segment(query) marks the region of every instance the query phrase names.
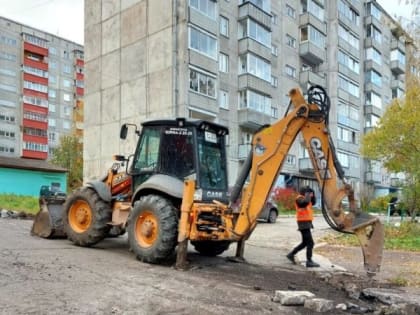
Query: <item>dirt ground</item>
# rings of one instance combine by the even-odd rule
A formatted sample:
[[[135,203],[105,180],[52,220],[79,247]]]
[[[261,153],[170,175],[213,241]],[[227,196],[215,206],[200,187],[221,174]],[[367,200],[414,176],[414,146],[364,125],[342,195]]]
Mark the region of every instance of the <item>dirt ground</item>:
[[[40,239],[29,235],[31,221],[0,219],[0,314],[191,314],[314,314],[303,307],[288,307],[272,301],[275,290],[309,290],[318,297],[332,300],[336,303],[353,303],[372,311],[379,305],[367,300],[351,298],[344,287],[350,283],[359,290],[368,287],[389,287],[390,283],[381,283],[382,279],[368,279],[361,271],[361,261],[350,252],[320,246],[316,252],[327,256],[330,260],[318,255],[314,256],[322,265],[316,270],[307,270],[304,266],[290,264],[285,257],[286,252],[300,240],[293,219],[281,218],[276,224],[259,224],[245,247],[246,263],[234,263],[227,260],[235,251],[235,246],[220,257],[210,258],[199,256],[190,247],[188,255],[190,269],[186,271],[175,270],[171,264],[163,266],[140,263],[128,249],[126,236],[106,239],[93,248],[83,248],[74,246],[65,239],[51,240]],[[351,268],[357,267],[354,275],[337,272],[337,265],[348,261],[358,261]],[[320,222],[316,222],[315,238],[329,231]],[[402,266],[407,257],[396,254],[392,256],[399,259]],[[324,314],[347,314],[343,311],[334,310]],[[384,260],[389,259],[386,251]]]

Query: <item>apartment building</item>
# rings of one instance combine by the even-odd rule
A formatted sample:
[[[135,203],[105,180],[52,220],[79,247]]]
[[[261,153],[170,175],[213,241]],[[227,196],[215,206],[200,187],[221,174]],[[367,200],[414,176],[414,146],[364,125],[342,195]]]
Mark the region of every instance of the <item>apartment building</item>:
[[[404,94],[406,67],[405,63],[406,41],[400,26],[373,0],[222,0],[138,1],[107,2],[85,1],[85,35],[86,87],[85,138],[84,164],[85,176],[90,177],[104,172],[112,154],[128,154],[133,152],[136,138],[122,144],[118,138],[118,130],[123,123],[137,123],[159,117],[175,117],[179,116],[209,120],[230,127],[228,139],[229,179],[232,184],[249,151],[252,135],[257,129],[282,117],[289,103],[288,91],[298,85],[305,93],[310,85],[318,84],[326,88],[331,99],[330,130],[347,177],[360,193],[365,184],[378,191],[392,189],[392,175],[386,173],[378,162],[364,160],[359,153],[360,137],[375,126],[392,98]],[[278,185],[316,185],[307,150],[297,140],[287,157],[278,180]]]
[[[73,42],[5,18],[0,17],[0,156],[46,160],[50,157],[52,152],[59,144],[60,137],[82,127],[79,122],[76,127],[73,118],[73,110],[83,106],[84,82],[84,67],[83,46]]]

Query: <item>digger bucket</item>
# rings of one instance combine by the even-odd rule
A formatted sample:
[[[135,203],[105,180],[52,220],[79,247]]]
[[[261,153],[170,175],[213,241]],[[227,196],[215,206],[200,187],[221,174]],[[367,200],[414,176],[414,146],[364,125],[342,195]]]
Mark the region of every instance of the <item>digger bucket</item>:
[[[364,258],[364,267],[368,275],[375,275],[379,271],[382,259],[384,240],[384,227],[378,218],[365,213],[359,212],[355,217],[353,221],[352,229],[358,238],[361,246]]]
[[[65,196],[59,195],[54,195],[46,197],[40,197],[40,208],[39,212],[35,216],[33,225],[31,231],[31,235],[35,235],[44,238],[58,238],[66,236],[64,230],[62,219],[62,206],[65,201]]]

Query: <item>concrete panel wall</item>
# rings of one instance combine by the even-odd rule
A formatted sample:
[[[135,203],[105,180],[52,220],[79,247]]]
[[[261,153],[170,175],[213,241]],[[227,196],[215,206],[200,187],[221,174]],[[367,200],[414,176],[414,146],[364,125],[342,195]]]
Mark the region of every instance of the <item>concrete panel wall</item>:
[[[123,123],[135,123],[139,125],[142,121],[156,117],[174,117],[173,92],[173,63],[174,57],[172,27],[172,2],[165,0],[105,0],[99,1],[85,0],[85,62],[86,76],[84,152],[84,179],[102,176],[111,164],[111,156],[115,154],[133,154],[138,137],[130,135],[126,141],[119,140],[119,130]]]

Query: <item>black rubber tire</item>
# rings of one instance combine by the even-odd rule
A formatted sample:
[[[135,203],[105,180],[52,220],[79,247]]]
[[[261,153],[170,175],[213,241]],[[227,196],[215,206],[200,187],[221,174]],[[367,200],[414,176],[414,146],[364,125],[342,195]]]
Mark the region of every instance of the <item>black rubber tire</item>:
[[[69,240],[72,241],[75,245],[88,247],[93,245],[104,239],[107,235],[110,229],[110,225],[107,224],[112,220],[112,210],[109,204],[103,200],[101,198],[95,190],[87,187],[82,187],[71,194],[66,200],[63,206],[63,220],[64,230]],[[92,213],[92,222],[85,232],[79,233],[72,228],[69,222],[69,212],[72,204],[79,200],[84,200],[89,206]]]
[[[275,223],[277,219],[277,211],[273,209],[271,209],[268,216],[267,221],[269,223]]]
[[[195,242],[191,242],[197,252],[199,252],[201,255],[206,256],[213,257],[221,254],[228,249],[230,245],[230,241],[193,241]]]
[[[148,195],[141,198],[135,203],[129,217],[127,229],[129,246],[131,251],[133,251],[138,260],[149,263],[161,263],[167,261],[172,258],[177,244],[178,228],[178,219],[177,210],[169,200],[159,195]],[[148,246],[142,245],[137,238],[136,231],[136,226],[137,222],[145,213],[152,214],[156,220],[156,239]]]

